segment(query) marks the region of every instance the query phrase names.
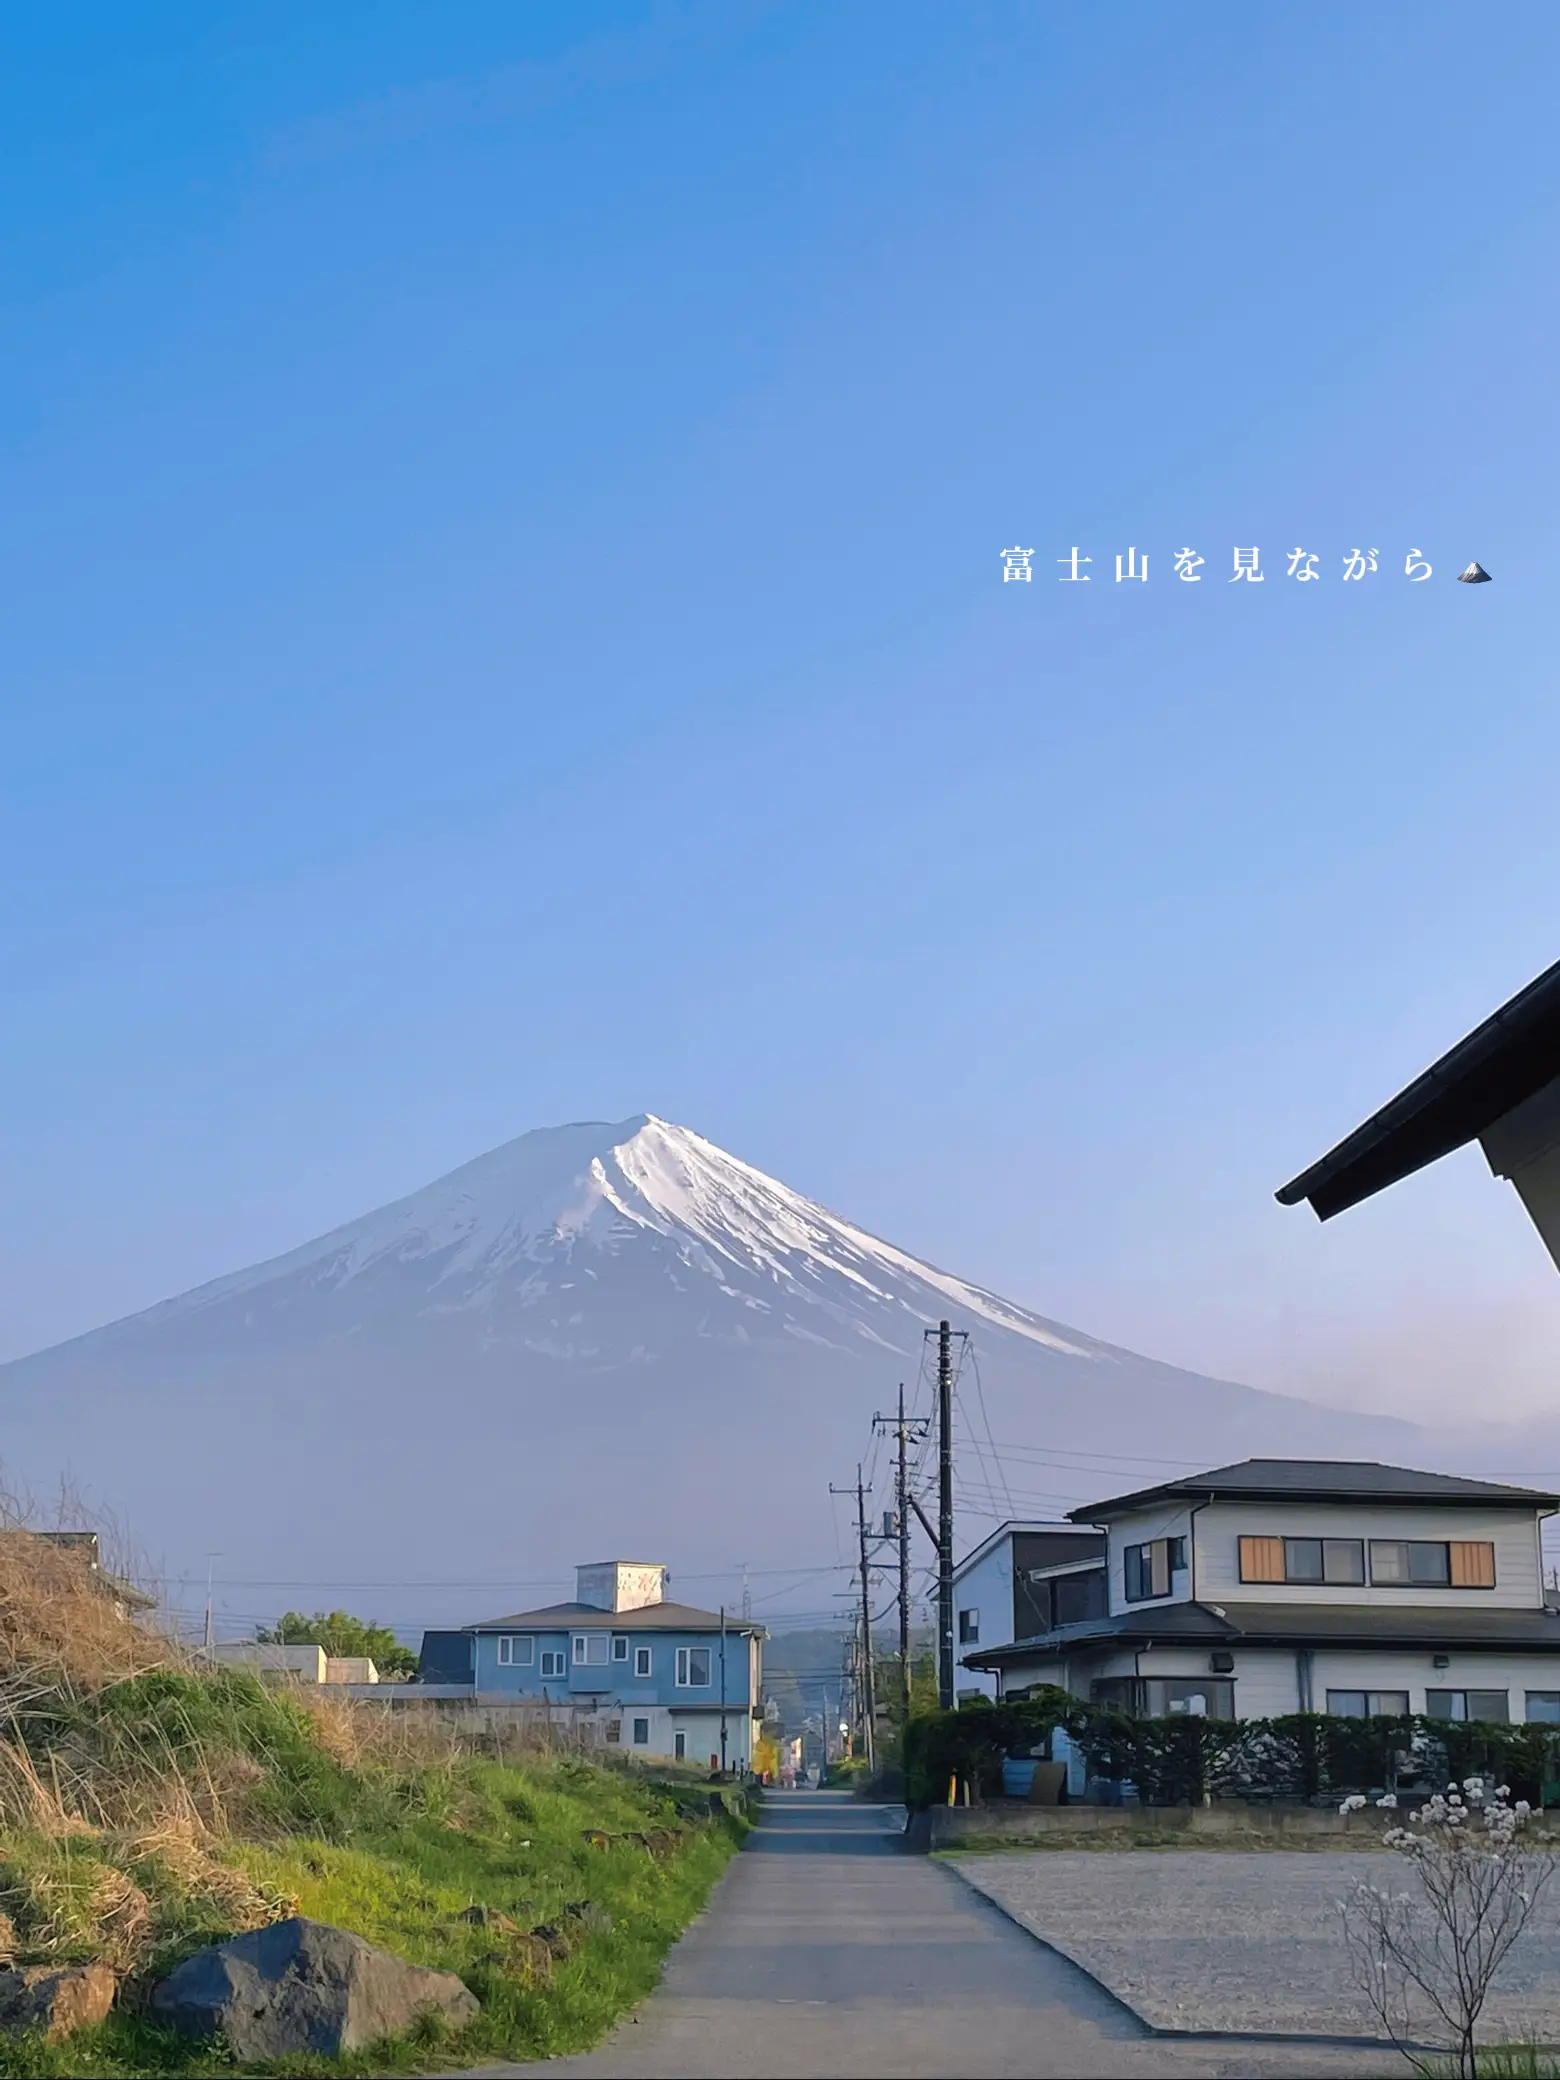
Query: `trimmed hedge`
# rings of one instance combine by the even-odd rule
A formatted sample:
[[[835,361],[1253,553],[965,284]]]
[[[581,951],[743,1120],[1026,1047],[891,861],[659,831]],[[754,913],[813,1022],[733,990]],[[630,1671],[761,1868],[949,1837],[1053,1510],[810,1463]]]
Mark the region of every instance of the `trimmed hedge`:
[[[972,1784],[988,1795],[1000,1791],[1002,1758],[1047,1747],[1053,1730],[1063,1727],[1084,1753],[1090,1776],[1134,1783],[1145,1805],[1198,1805],[1210,1796],[1307,1802],[1396,1790],[1400,1775],[1414,1774],[1439,1783],[1473,1774],[1492,1775],[1535,1806],[1560,1801],[1560,1727],[1432,1720],[1421,1717],[1347,1718],[1307,1713],[1235,1722],[1185,1715],[1148,1719],[1085,1703],[1049,1687],[1011,1704],[972,1703],[953,1711],[918,1715],[905,1728],[905,1797],[912,1810],[944,1802],[951,1777]]]

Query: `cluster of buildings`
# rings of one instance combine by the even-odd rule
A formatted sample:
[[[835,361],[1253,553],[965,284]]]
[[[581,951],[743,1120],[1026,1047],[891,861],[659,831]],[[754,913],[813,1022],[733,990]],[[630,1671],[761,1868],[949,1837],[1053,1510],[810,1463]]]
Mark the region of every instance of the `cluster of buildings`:
[[[1019,1698],[1045,1684],[1141,1715],[1194,1714],[1242,1720],[1304,1711],[1346,1716],[1392,1714],[1560,1725],[1560,1595],[1546,1587],[1541,1528],[1560,1495],[1370,1462],[1254,1459],[1105,1498],[1056,1523],[1008,1522],[968,1554],[954,1572],[961,1697]],[[664,1566],[614,1560],[578,1567],[574,1599],[424,1635],[417,1681],[380,1687],[372,1664],[334,1660],[319,1648],[230,1643],[213,1650],[219,1658],[313,1683],[339,1683],[387,1702],[474,1711],[494,1720],[542,1713],[593,1743],[639,1759],[745,1771],[764,1732],[762,1626],[669,1599]]]

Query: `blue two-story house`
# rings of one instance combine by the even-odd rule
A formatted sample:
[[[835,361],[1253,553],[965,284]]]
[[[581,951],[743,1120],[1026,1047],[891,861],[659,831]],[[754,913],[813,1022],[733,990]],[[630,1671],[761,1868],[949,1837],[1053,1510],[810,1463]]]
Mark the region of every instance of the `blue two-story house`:
[[[468,1685],[476,1701],[529,1699],[591,1721],[601,1742],[639,1756],[738,1768],[749,1766],[761,1700],[763,1628],[750,1620],[721,1615],[664,1599],[665,1567],[616,1561],[577,1567],[576,1599],[424,1636],[420,1672],[427,1683]]]

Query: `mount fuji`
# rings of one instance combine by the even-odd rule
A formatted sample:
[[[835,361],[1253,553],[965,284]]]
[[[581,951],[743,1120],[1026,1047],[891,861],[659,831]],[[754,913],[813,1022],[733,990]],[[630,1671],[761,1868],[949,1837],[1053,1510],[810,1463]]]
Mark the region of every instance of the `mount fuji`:
[[[39,1491],[62,1477],[112,1511],[173,1576],[204,1577],[207,1553],[218,1552],[234,1621],[334,1594],[393,1623],[482,1617],[568,1580],[573,1563],[614,1555],[668,1561],[690,1601],[744,1555],[758,1568],[823,1568],[840,1557],[827,1489],[863,1457],[872,1414],[918,1384],[926,1328],[945,1317],[970,1338],[959,1390],[961,1546],[1007,1515],[1045,1516],[1186,1467],[1266,1453],[1423,1460],[1426,1432],[1196,1375],[1103,1343],[927,1264],[823,1208],[687,1129],[648,1116],[536,1130],[300,1248],[0,1369],[5,1474]]]

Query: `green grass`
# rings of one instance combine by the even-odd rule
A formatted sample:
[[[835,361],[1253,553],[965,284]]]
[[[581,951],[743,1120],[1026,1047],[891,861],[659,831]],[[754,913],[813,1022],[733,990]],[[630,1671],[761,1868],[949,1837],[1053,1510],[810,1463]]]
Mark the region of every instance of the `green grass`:
[[[683,1826],[668,1795],[626,1773],[565,1759],[513,1766],[475,1760],[401,1777],[341,1769],[307,1742],[279,1760],[263,1801],[277,1818],[290,1801],[325,1822],[317,1831],[230,1840],[221,1853],[268,1897],[295,1900],[302,1914],[353,1930],[414,1962],[458,1973],[483,2004],[479,2021],[455,2038],[431,2030],[334,2061],[288,2061],[289,2073],[378,2074],[560,2053],[592,2044],[654,1987],[669,1946],[700,1908],[744,1829],[734,1818]],[[225,2063],[219,2052],[171,2036],[130,2012],[117,2012],[103,2025],[52,2048],[35,2041],[0,2042],[0,2076],[183,2074],[282,2070]],[[528,1984],[498,1932],[454,1918],[475,1903],[505,1913],[524,1930],[555,1921],[568,1903],[589,1900],[612,1917],[613,1927],[588,1931],[546,1984]],[[157,1969],[220,1933],[185,1903],[170,1921]],[[587,1830],[616,1834],[675,1830],[655,1858],[638,1842],[590,1846]],[[81,1866],[62,1896],[72,1900],[102,1867],[100,1850],[88,1842],[69,1852]],[[0,1862],[20,1885],[24,1837],[0,1838]]]

